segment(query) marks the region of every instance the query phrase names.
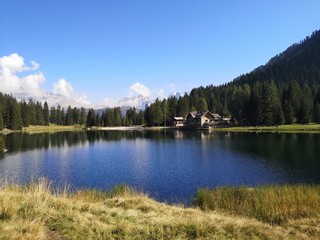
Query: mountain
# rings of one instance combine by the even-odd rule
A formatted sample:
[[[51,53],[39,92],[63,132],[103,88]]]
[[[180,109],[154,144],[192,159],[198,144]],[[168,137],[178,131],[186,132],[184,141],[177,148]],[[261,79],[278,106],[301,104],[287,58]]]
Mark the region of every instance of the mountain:
[[[294,44],[281,53],[272,58],[264,65],[258,67],[249,73],[241,75],[228,83],[218,86],[209,85],[205,87],[201,86],[197,88],[192,89],[190,93],[178,98],[169,98],[167,102],[156,102],[145,110],[148,114],[146,118],[146,122],[151,125],[163,123],[165,121],[167,125],[171,123],[174,116],[179,116],[186,117],[188,112],[201,109],[205,109],[223,116],[227,116],[237,120],[238,123],[244,125],[279,125],[285,123],[290,124],[295,122],[299,123],[320,122],[320,31],[314,31],[312,35],[299,42]],[[165,119],[160,119],[156,117],[165,112]],[[164,105],[168,109],[163,109]]]
[[[278,83],[285,83],[293,80],[297,81],[301,85],[306,84],[311,85],[320,84],[320,31],[314,31],[310,37],[306,37],[302,42],[296,43],[289,47],[283,52],[270,59],[268,63],[255,69],[251,72],[235,79],[232,83],[247,83],[251,84],[257,81],[267,81],[271,79]]]
[[[125,97],[120,99],[118,103],[118,106],[123,107],[135,107],[138,109],[145,109],[145,107],[153,102],[153,101],[150,97],[146,97],[141,95],[136,95],[138,96],[129,97]]]
[[[67,108],[69,105],[73,107],[82,107],[83,105],[77,101],[73,99],[65,97],[65,96],[58,94],[43,92],[42,94],[35,96],[31,96],[27,94],[20,93],[16,93],[12,95],[19,101],[23,100],[27,101],[31,100],[34,102],[41,102],[42,104],[45,102],[46,102],[50,105],[48,106],[57,106],[59,105],[64,108]]]

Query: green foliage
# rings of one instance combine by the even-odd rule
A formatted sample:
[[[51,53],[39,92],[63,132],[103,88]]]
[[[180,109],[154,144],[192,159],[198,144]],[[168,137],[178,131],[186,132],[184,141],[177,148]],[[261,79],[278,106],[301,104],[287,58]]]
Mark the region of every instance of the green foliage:
[[[69,105],[66,112],[65,121],[65,125],[72,125],[74,124],[73,111],[70,105]]]
[[[25,127],[28,127],[30,124],[30,108],[28,104],[24,101],[23,100],[20,104],[21,111],[21,115],[23,123],[24,128]]]
[[[37,102],[36,105],[36,124],[37,122],[36,126],[37,125],[43,126],[45,122],[44,121],[44,114],[42,106],[40,102]]]
[[[81,109],[80,116],[80,122],[78,122],[82,125],[86,125],[87,121],[87,116],[86,109],[82,107]]]
[[[284,108],[283,106],[284,112],[285,122],[286,124],[290,124],[294,123],[294,118],[295,120],[293,108],[290,101],[289,100],[285,100],[284,103]]]
[[[50,121],[49,110],[49,108],[47,102],[45,101],[43,108],[44,124],[46,126],[48,126]]]
[[[12,130],[21,130],[23,126],[23,122],[22,122],[20,106],[16,100],[16,99],[11,96],[7,95],[5,95],[5,127]]]
[[[316,103],[314,107],[314,111],[313,109],[314,113],[314,122],[319,123],[320,123],[320,104],[318,103]]]
[[[204,210],[210,210],[224,212],[236,215],[255,218],[271,224],[283,224],[290,220],[301,219],[311,217],[317,217],[320,210],[320,190],[319,186],[310,186],[298,185],[296,186],[274,186],[250,188],[246,187],[232,188],[234,187],[224,187],[211,190],[205,189],[199,189],[193,200],[194,205]]]
[[[87,126],[89,127],[93,126],[97,126],[96,119],[96,113],[94,109],[89,109],[87,116]]]
[[[199,100],[198,105],[197,103],[198,109],[197,107],[198,111],[203,112],[204,112],[208,111],[208,107],[206,99],[203,97],[202,96]]]
[[[4,126],[3,116],[1,108],[0,109],[0,131],[3,130]]]

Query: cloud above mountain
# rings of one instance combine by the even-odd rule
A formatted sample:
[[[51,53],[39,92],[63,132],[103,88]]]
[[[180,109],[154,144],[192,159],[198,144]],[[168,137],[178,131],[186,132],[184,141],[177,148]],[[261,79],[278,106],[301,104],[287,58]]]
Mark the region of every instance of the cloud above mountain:
[[[63,107],[67,107],[69,105],[76,107],[114,107],[121,106],[143,108],[157,97],[161,99],[164,98],[165,92],[163,89],[152,89],[143,83],[137,82],[130,85],[124,96],[117,99],[110,98],[106,98],[101,101],[99,105],[93,105],[89,100],[86,94],[77,92],[71,83],[66,78],[61,78],[52,84],[52,89],[48,91],[43,88],[42,84],[46,81],[46,77],[40,70],[40,64],[35,61],[26,62],[24,58],[16,53],[14,53],[0,58],[0,92],[7,94],[12,94],[19,99],[27,99],[32,98],[33,100],[42,102],[47,101],[49,105],[53,106],[60,105]],[[174,88],[174,84],[170,83],[169,87]]]
[[[136,95],[140,95],[144,97],[149,97],[151,93],[151,89],[146,86],[138,82],[137,82],[135,83],[129,87],[129,94],[132,96]]]
[[[8,94],[30,97],[43,100],[43,99],[52,104],[57,104],[83,106],[89,105],[90,103],[87,98],[86,94],[80,94],[75,92],[71,84],[65,79],[59,79],[57,82],[53,83],[53,94],[59,95],[62,101],[58,101],[58,96],[55,96],[53,100],[52,96],[42,88],[41,84],[46,81],[44,74],[39,70],[40,66],[36,61],[32,61],[28,64],[26,64],[24,58],[16,53],[6,56],[0,57],[0,92]]]
[[[79,103],[82,106],[87,106],[91,103],[90,102],[85,94],[83,94],[81,95],[75,92],[71,84],[65,79],[59,79],[58,81],[53,84],[53,93],[61,95],[67,98],[68,99],[72,99]]]

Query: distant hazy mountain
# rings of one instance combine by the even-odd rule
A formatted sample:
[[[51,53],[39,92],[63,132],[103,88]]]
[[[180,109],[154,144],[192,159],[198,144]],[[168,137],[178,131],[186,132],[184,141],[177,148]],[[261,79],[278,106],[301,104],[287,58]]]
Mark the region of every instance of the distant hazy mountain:
[[[59,105],[62,107],[67,108],[69,105],[73,107],[82,107],[82,105],[78,102],[74,100],[65,97],[65,96],[58,94],[48,93],[44,93],[39,96],[32,96],[25,94],[14,94],[14,97],[19,101],[23,100],[27,101],[31,99],[31,100],[35,102],[39,102],[43,103],[46,102],[50,105],[48,106],[55,106]]]
[[[138,109],[145,109],[146,105],[148,105],[154,101],[149,97],[145,97],[141,95],[137,95],[139,96],[127,97],[121,98],[119,101],[119,106],[122,107],[135,107]]]

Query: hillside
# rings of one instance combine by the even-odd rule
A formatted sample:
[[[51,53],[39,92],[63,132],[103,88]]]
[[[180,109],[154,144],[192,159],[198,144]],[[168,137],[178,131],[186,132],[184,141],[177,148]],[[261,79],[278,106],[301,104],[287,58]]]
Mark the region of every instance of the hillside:
[[[40,181],[39,183],[28,187],[2,186],[0,190],[0,239],[50,239],[54,240],[69,239],[319,239],[320,235],[318,228],[319,220],[314,212],[308,214],[298,217],[294,216],[284,223],[277,225],[272,225],[266,222],[244,216],[241,212],[233,214],[228,213],[230,209],[222,210],[228,205],[221,205],[221,209],[216,211],[203,211],[199,209],[168,205],[157,202],[142,194],[137,193],[123,186],[115,187],[112,192],[107,193],[91,190],[69,194],[65,191],[60,191],[54,193],[47,181]],[[317,188],[303,189],[313,196],[313,201],[319,201],[319,196]],[[244,191],[240,189],[235,196],[243,196]],[[223,203],[230,203],[232,195],[227,193],[229,198]],[[208,197],[200,195],[198,200],[205,199]],[[211,207],[213,202],[207,202]],[[216,204],[221,204],[218,200]],[[308,205],[308,201],[303,205]]]
[[[163,101],[157,101],[146,109],[146,121],[149,125],[170,124],[174,116],[179,116],[186,117],[190,111],[209,111],[217,113],[223,116],[227,116],[237,120],[240,125],[277,125],[297,123],[307,124],[313,122],[320,123],[320,31],[314,31],[311,36],[302,41],[298,44],[294,44],[286,50],[274,57],[266,64],[257,68],[251,72],[240,76],[230,82],[220,86],[215,86],[211,85],[204,87],[202,86],[192,89],[191,93],[179,98],[171,97]]]
[[[320,84],[320,31],[314,31],[312,35],[299,43],[294,44],[281,53],[274,57],[266,64],[257,68],[249,73],[236,78],[233,82],[235,84],[242,84],[247,83],[252,84],[258,81],[266,81],[272,79],[277,83],[285,83],[293,80],[297,81],[301,85],[306,84],[310,86],[317,84]]]

